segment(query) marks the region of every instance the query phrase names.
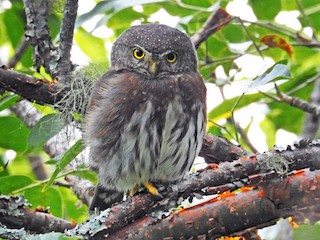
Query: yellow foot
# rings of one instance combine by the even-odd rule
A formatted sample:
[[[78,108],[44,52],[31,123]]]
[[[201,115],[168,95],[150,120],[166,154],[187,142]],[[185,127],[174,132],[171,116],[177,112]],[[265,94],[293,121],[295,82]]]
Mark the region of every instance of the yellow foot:
[[[133,189],[130,190],[129,194],[130,196],[134,196],[135,193],[139,190],[139,186],[137,185],[135,185]]]
[[[144,186],[149,192],[150,193],[153,195],[159,196],[159,197],[163,198],[163,197],[158,191],[151,183],[147,182],[142,184],[144,185]]]

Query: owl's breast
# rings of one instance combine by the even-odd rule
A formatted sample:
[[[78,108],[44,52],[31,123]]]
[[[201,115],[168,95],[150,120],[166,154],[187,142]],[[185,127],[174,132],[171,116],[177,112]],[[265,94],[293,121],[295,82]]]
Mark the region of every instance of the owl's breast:
[[[169,78],[168,80],[147,82],[134,79],[130,77],[120,85],[116,85],[109,89],[109,94],[101,100],[99,105],[91,115],[91,122],[100,122],[100,126],[96,125],[92,126],[95,130],[90,135],[91,166],[99,169],[99,180],[102,185],[124,191],[132,188],[137,184],[152,181],[173,181],[181,178],[190,168],[202,145],[202,139],[205,127],[205,117],[204,113],[205,103],[196,91],[188,89],[188,84],[185,79]]]

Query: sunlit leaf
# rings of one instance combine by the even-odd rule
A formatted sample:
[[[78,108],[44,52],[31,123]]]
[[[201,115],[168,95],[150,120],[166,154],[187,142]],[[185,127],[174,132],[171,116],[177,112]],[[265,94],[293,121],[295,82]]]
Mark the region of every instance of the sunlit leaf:
[[[261,75],[251,83],[248,89],[254,89],[264,85],[270,82],[275,81],[281,79],[289,79],[291,76],[289,69],[285,63],[286,63],[286,61],[282,61],[275,64],[271,67],[263,74]]]
[[[11,94],[11,95],[6,96],[0,99],[0,111],[4,110],[5,109],[9,108],[14,105],[16,104],[16,103],[20,98],[20,96],[15,94]]]
[[[0,194],[2,194],[6,195],[23,188],[33,183],[33,180],[28,177],[20,175],[10,175],[12,176],[8,176],[0,177]]]
[[[9,35],[8,36],[11,42],[14,47],[17,47],[20,42],[22,37],[24,33],[25,25],[25,19],[21,17],[20,18],[21,14],[24,14],[22,6],[22,2],[17,2],[14,4],[12,4],[12,8],[9,9],[2,14],[4,14],[4,18],[3,19],[7,28],[7,32],[5,33]],[[3,34],[2,32],[1,35]]]
[[[60,172],[84,149],[83,141],[82,140],[78,140],[68,151],[64,153],[59,162],[57,165],[56,169],[50,178],[50,179],[46,185],[45,184],[44,190],[45,190],[52,185],[52,184]]]
[[[29,145],[31,148],[35,148],[43,146],[47,141],[61,131],[61,130],[64,126],[64,122],[61,118],[60,119],[58,114],[50,114],[41,118],[32,128],[29,137],[28,142],[29,140]]]
[[[86,21],[92,18],[98,14],[113,11],[113,12],[117,12],[126,8],[131,7],[138,5],[142,5],[146,4],[153,3],[165,2],[165,0],[134,0],[126,1],[110,0],[108,1],[101,1],[97,3],[93,9],[77,18],[76,26],[80,26]]]
[[[283,38],[275,34],[270,34],[263,36],[260,40],[260,41],[271,48],[273,48],[277,47],[282,49],[287,52],[290,57],[292,57],[294,53],[294,51],[291,45]]]
[[[273,122],[270,118],[266,117],[265,117],[263,121],[261,121],[260,126],[262,131],[265,133],[267,145],[268,145],[268,149],[272,149],[276,142],[276,130]]]
[[[7,171],[7,167],[9,163],[8,161],[6,162],[5,163],[3,159],[0,154],[0,177],[8,176],[9,174],[8,169]]]
[[[22,152],[26,150],[28,145],[28,136],[30,131],[21,120],[16,117],[12,116],[7,116],[5,117],[0,117],[0,147],[6,148],[8,149],[12,149],[19,152]]]
[[[44,191],[42,191],[42,186],[39,185],[28,189],[24,191],[24,197],[29,201],[27,202],[31,203],[33,208],[42,207],[49,210],[52,214],[58,217],[62,217],[62,198],[59,192],[55,189],[51,187],[47,189]]]
[[[70,220],[78,222],[83,222],[88,219],[89,212],[88,211],[88,207],[84,204],[81,203],[81,202],[75,194],[72,189],[63,187],[56,187],[57,191],[59,191],[61,196],[62,196],[63,214],[64,216],[68,216],[68,220]]]
[[[233,108],[236,110],[255,102],[259,101],[262,97],[262,94],[258,93],[256,94],[249,94],[243,95],[240,101],[239,102],[239,97],[236,97],[226,100],[213,109],[208,113],[208,119],[214,122],[219,121],[217,120],[228,118],[231,116],[232,112],[231,112]]]
[[[258,18],[262,20],[273,20],[281,10],[281,1],[279,0],[250,0],[250,2],[253,11],[257,17]]]
[[[97,183],[97,174],[95,172],[88,170],[84,169],[86,170],[78,170],[75,172],[71,174],[81,178],[86,179],[94,183]]]
[[[80,48],[92,61],[97,62],[106,62],[107,60],[107,53],[105,48],[103,39],[94,36],[90,33],[89,33],[82,28],[79,28],[77,32],[75,34],[75,40]]]

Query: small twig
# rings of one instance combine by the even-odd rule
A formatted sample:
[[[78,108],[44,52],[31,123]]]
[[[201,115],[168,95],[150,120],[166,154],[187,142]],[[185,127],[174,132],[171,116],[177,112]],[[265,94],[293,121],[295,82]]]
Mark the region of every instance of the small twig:
[[[235,123],[235,124],[237,131],[240,135],[242,139],[250,149],[251,151],[251,152],[255,153],[259,153],[259,152],[252,143],[249,138],[246,132],[242,129],[238,123]]]
[[[36,108],[32,106],[32,105],[29,101],[25,100],[23,100],[11,107],[11,111],[12,111],[24,122],[27,127],[31,128],[41,119],[42,115]]]
[[[320,72],[316,74],[315,75],[308,79],[304,79],[304,81],[300,84],[297,86],[293,88],[289,91],[287,93],[288,95],[292,95],[300,90],[305,88],[311,84],[312,84],[320,78]]]
[[[42,157],[39,155],[32,155],[28,156],[29,161],[31,165],[33,172],[38,180],[44,180],[48,178],[48,175],[44,166]]]
[[[211,35],[221,29],[221,28],[229,23],[235,19],[237,18],[233,17],[227,13],[224,9],[220,8],[210,16],[198,32],[191,37],[192,40],[196,48],[198,48],[200,44],[204,41]]]
[[[10,60],[7,66],[9,68],[13,68],[21,58],[23,54],[27,48],[29,44],[28,40],[24,37],[23,36],[22,42],[21,40],[20,44],[16,50],[14,55]]]
[[[72,175],[67,175],[65,178],[65,179],[71,187],[74,192],[79,199],[85,204],[89,206],[92,200],[94,193],[94,189],[95,187],[93,183],[87,180],[76,177]]]
[[[275,83],[275,88],[279,97],[281,102],[282,102],[300,109],[306,112],[311,113],[317,116],[319,116],[320,114],[320,106],[316,104],[307,102],[301,99],[295,97],[289,96],[285,94],[280,91],[276,84]]]
[[[198,7],[194,5],[190,5],[186,4],[180,0],[175,0],[174,3],[178,6],[185,9],[192,10],[200,12],[206,12],[209,10],[206,8]]]
[[[308,26],[312,29],[312,38],[316,40],[317,40],[317,31],[314,26],[310,20],[310,19],[305,12],[304,8],[301,3],[300,0],[295,0],[297,6],[304,20],[305,21],[306,21]]]
[[[259,48],[254,39],[251,35],[251,34],[248,30],[244,24],[243,20],[241,18],[237,17],[237,19],[240,23],[241,25],[244,29],[249,38],[253,44],[260,57],[264,60],[264,58],[260,50],[259,49]]]
[[[64,10],[64,14],[61,26],[60,38],[59,51],[60,58],[57,62],[57,66],[55,72],[55,74],[59,79],[62,83],[66,83],[68,81],[70,73],[73,69],[73,65],[70,60],[70,52],[72,47],[73,41],[73,35],[78,6],[78,0],[67,0],[65,6]]]
[[[304,122],[302,134],[302,137],[312,139],[316,137],[319,127],[319,115],[311,114],[307,114],[306,118]],[[311,103],[309,104],[315,104],[313,105],[319,106],[320,104],[320,74],[319,72],[316,76],[316,81],[313,90],[311,94]]]
[[[288,28],[283,27],[283,25],[279,24],[275,24],[271,22],[254,21],[254,22],[246,20],[241,20],[245,23],[247,23],[260,26],[261,27],[269,29],[274,31],[291,38],[297,40],[296,36],[296,32]]]

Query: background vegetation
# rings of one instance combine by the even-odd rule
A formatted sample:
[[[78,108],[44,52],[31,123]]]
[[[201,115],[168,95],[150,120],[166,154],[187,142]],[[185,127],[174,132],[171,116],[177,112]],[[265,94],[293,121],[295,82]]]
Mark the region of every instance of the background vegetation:
[[[320,4],[318,0],[220,0],[139,0],[124,1],[120,0],[96,1],[79,0],[80,9],[75,28],[73,55],[71,59],[85,69],[79,75],[95,79],[107,71],[111,44],[122,32],[133,24],[145,23],[157,21],[164,22],[169,18],[170,24],[192,36],[197,33],[204,23],[219,7],[224,9],[231,15],[220,20],[229,20],[217,32],[206,39],[197,50],[199,61],[199,69],[208,87],[209,123],[208,132],[217,135],[222,136],[234,142],[239,141],[244,148],[251,152],[265,151],[272,148],[277,142],[290,144],[298,138],[318,138],[318,116],[305,113],[305,111],[289,105],[277,94],[273,83],[264,83],[276,80],[280,91],[285,94],[318,104],[320,100],[320,75],[319,70]],[[39,123],[27,125],[23,116],[17,114],[17,106],[20,96],[2,90],[0,98],[0,192],[4,195],[23,194],[33,208],[40,206],[47,209],[55,216],[80,223],[88,218],[87,206],[82,203],[63,179],[67,175],[77,175],[95,182],[95,176],[86,169],[82,160],[61,172],[63,164],[67,165],[74,156],[70,152],[52,159],[46,150],[47,141],[64,127],[64,123],[57,116],[58,110],[49,105],[31,104],[43,115]],[[34,68],[33,48],[25,42],[26,19],[23,0],[5,0],[0,2],[0,64],[19,72],[55,81],[43,67]],[[48,20],[51,38],[56,46],[59,42],[59,32],[63,15],[64,1],[54,0]],[[295,230],[294,239],[301,239],[301,236],[314,231],[314,239],[320,238],[319,226]],[[293,15],[294,28],[278,22],[286,14]],[[77,141],[67,141],[69,147],[73,147],[71,152],[78,153],[82,149]],[[269,81],[259,77],[267,69],[275,75]],[[235,6],[243,6],[245,13],[233,10]],[[276,70],[273,66],[280,63],[281,68]],[[258,85],[251,85],[255,80]]]

